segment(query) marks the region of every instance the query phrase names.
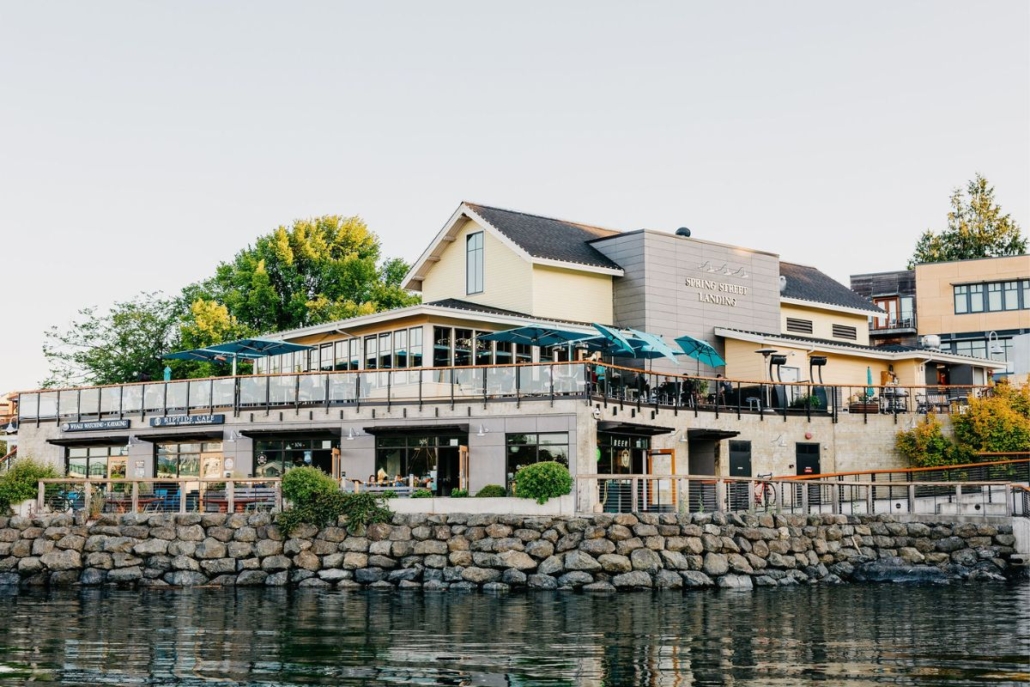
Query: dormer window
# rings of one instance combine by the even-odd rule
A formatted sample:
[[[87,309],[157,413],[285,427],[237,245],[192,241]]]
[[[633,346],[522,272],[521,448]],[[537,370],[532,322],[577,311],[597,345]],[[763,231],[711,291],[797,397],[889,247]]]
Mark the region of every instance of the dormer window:
[[[482,293],[484,289],[484,259],[483,232],[478,232],[467,235],[466,240],[466,291],[467,295]]]

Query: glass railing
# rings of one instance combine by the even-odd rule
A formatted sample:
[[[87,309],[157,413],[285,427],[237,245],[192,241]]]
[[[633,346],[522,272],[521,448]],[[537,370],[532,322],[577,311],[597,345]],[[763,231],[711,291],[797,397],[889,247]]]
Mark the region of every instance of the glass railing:
[[[463,367],[321,372],[180,380],[21,393],[18,404],[20,421],[77,421],[118,418],[128,415],[170,415],[261,408],[440,402],[497,401],[590,395],[597,403],[674,408],[719,414],[774,413],[838,419],[843,414],[867,416],[885,414],[897,416],[909,413],[961,413],[971,399],[991,393],[985,386],[836,385],[719,379],[651,372],[611,365],[580,362]]]

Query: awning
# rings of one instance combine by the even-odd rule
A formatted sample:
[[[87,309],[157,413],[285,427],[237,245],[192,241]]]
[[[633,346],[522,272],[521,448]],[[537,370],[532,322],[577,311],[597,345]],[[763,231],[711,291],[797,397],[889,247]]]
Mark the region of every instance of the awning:
[[[64,437],[47,440],[49,444],[67,447],[78,447],[108,445],[111,446],[126,446],[128,441],[128,436],[104,436],[102,437]]]
[[[239,431],[239,434],[251,438],[262,439],[278,437],[292,438],[313,437],[311,438],[324,437],[340,438],[342,432],[339,427],[308,427],[310,428],[290,429],[251,429]]]
[[[695,428],[687,430],[687,436],[688,440],[720,440],[739,436],[740,432],[736,431],[712,429]]]
[[[363,431],[370,435],[421,434],[468,434],[469,430],[469,424],[422,424],[420,425],[385,425],[363,427]]]
[[[613,421],[602,421],[597,424],[598,432],[639,436],[654,436],[673,432],[675,428],[645,425],[625,422]]]
[[[223,432],[220,428],[216,430],[195,431],[180,433],[167,432],[162,433],[138,434],[134,435],[137,440],[149,442],[167,442],[174,441],[180,443],[188,443],[202,441],[223,440]]]

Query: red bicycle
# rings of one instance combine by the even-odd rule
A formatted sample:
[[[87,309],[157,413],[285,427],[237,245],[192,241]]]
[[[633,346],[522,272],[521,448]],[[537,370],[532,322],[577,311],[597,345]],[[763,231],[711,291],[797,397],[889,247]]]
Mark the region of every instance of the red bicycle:
[[[761,507],[768,507],[774,505],[777,501],[777,492],[774,484],[770,480],[772,473],[760,474],[757,477],[759,481],[756,485],[754,491],[754,497],[756,506]]]

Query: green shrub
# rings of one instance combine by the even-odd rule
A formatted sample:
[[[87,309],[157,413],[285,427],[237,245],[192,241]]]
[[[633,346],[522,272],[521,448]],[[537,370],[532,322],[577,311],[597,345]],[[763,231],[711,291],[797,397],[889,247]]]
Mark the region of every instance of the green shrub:
[[[939,467],[956,464],[963,460],[963,455],[951,441],[943,434],[942,423],[931,413],[926,416],[926,421],[917,425],[911,430],[897,432],[895,436],[895,446],[899,453],[915,467]]]
[[[508,495],[505,488],[499,485],[489,484],[486,485],[477,492],[475,496],[478,498],[495,497],[504,497]]]
[[[467,489],[455,489],[451,491],[450,496],[452,498],[465,498],[469,497],[469,493]]]
[[[340,516],[345,516],[348,530],[352,531],[379,522],[388,522],[393,514],[385,504],[386,499],[383,495],[368,492],[354,493],[344,493],[337,490],[330,492],[315,492],[308,501],[281,512],[277,517],[277,523],[287,535],[300,524],[305,523],[314,525],[320,528],[337,524]]]
[[[427,489],[415,489],[411,495],[411,498],[433,498],[434,494],[431,490]]]
[[[558,497],[570,493],[572,488],[572,479],[568,469],[562,464],[552,461],[545,461],[528,465],[520,469],[516,474],[517,488],[516,492],[519,497],[535,499],[537,503],[544,504],[549,498]]]
[[[38,495],[38,483],[40,479],[56,478],[61,477],[52,465],[42,463],[28,457],[15,460],[10,469],[0,477],[0,513],[6,513],[10,506],[30,499],[35,499]],[[58,485],[52,485],[47,490],[55,492],[59,489]]]
[[[282,479],[282,491],[283,497],[290,501],[294,506],[302,506],[312,501],[315,496],[339,491],[339,488],[334,480],[319,469],[312,467],[301,467],[288,470]]]

